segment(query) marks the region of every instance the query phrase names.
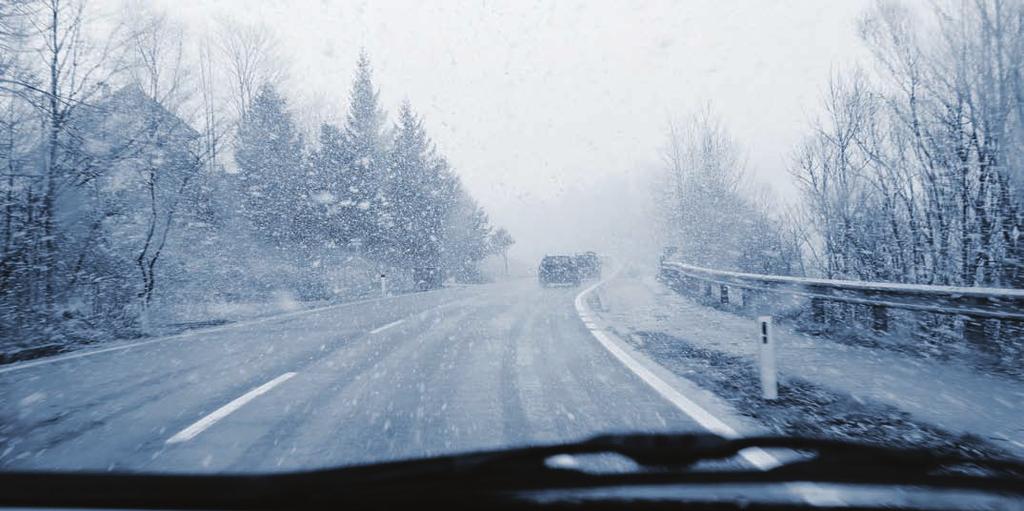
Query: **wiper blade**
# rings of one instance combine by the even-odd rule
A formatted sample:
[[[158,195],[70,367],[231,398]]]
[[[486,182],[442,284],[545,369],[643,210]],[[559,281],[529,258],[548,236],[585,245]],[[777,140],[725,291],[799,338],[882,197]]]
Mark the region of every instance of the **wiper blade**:
[[[876,470],[881,467],[928,473],[961,469],[1024,477],[1024,461],[1007,459],[972,457],[924,449],[900,449],[848,441],[802,437],[764,436],[729,439],[717,435],[699,434],[626,434],[604,435],[577,442],[462,455],[452,458],[458,468],[465,470],[507,470],[513,465],[537,465],[556,455],[581,455],[614,453],[628,458],[649,470],[677,470],[691,467],[699,462],[732,459],[745,449],[783,449],[807,454],[769,471],[793,474],[809,469],[816,471],[830,468],[843,473],[862,468]]]
[[[630,434],[600,436],[578,442],[490,451],[334,469],[278,474],[187,475],[83,473],[0,473],[0,506],[180,509],[264,509],[336,507],[340,504],[443,502],[491,498],[521,491],[642,485],[803,482],[886,485],[907,485],[992,491],[1024,496],[1024,463],[1007,459],[978,459],[923,450],[895,449],[834,440],[793,437],[755,437],[728,439],[710,434]],[[693,469],[699,462],[730,459],[746,448],[787,449],[803,453],[794,459],[768,471],[749,469],[702,471]],[[544,462],[558,454],[574,456],[613,453],[632,459],[644,469],[627,473],[595,473],[550,466]]]
[[[881,469],[932,474],[969,472],[976,474],[1000,475],[1024,480],[1024,462],[1008,458],[974,457],[928,449],[902,449],[838,440],[798,437],[749,437],[724,441],[734,452],[751,447],[766,449],[778,448],[810,453],[810,457],[782,464],[770,472],[794,474],[812,471],[820,473],[825,470],[843,474],[853,474],[859,471],[876,471]]]

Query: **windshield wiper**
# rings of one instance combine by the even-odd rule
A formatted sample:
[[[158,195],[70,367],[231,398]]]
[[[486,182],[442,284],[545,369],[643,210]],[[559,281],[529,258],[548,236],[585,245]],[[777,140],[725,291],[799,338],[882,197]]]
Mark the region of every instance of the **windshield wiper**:
[[[0,506],[178,509],[245,509],[322,508],[373,502],[416,505],[426,502],[483,502],[522,491],[643,485],[805,482],[913,486],[987,491],[1024,496],[1024,463],[1016,460],[979,458],[922,450],[895,449],[843,441],[795,437],[755,437],[728,439],[710,434],[629,434],[600,436],[578,442],[508,449],[342,468],[278,474],[250,474],[204,475],[16,472],[0,473]],[[693,467],[700,462],[729,459],[748,448],[795,450],[793,459],[767,471],[749,468],[698,470]],[[588,455],[610,453],[626,456],[642,468],[628,473],[597,473],[552,466],[546,461],[557,455]]]

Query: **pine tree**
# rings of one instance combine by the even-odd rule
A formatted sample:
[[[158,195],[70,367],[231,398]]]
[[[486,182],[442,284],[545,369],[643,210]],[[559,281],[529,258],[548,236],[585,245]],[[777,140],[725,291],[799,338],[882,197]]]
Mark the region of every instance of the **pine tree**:
[[[407,266],[437,266],[447,211],[450,207],[448,166],[441,164],[419,118],[415,114],[407,100],[401,107],[395,131],[396,136],[388,160],[389,164],[385,186],[385,196],[389,206],[386,210],[386,225],[394,261]]]
[[[446,219],[443,261],[448,273],[460,281],[471,282],[480,280],[477,263],[487,256],[491,231],[489,220],[485,212],[467,192],[456,182],[451,207]]]
[[[244,212],[258,236],[269,240],[280,246],[310,237],[310,227],[308,220],[309,200],[302,154],[302,142],[284,100],[271,85],[264,85],[259,91],[250,109],[239,127],[235,158],[239,168],[245,199]]]
[[[324,243],[337,246],[346,246],[354,236],[353,213],[355,202],[351,199],[349,189],[354,187],[348,167],[344,135],[340,128],[334,125],[325,123],[321,127],[318,139],[318,147],[311,157],[311,188],[315,218],[322,235]]]
[[[359,238],[370,253],[378,253],[383,249],[385,234],[383,225],[386,221],[383,214],[384,200],[382,193],[382,185],[385,162],[386,140],[384,129],[386,116],[379,104],[379,93],[373,85],[372,70],[368,57],[365,52],[360,55],[357,65],[357,73],[350,94],[350,102],[344,131],[345,157],[348,176],[346,181],[349,185],[345,201],[352,204],[352,238]]]

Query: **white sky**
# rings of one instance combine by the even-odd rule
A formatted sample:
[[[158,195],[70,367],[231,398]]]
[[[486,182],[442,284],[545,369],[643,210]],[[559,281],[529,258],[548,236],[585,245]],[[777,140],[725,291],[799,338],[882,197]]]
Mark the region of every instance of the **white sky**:
[[[592,224],[629,215],[607,199],[617,186],[632,185],[631,200],[639,200],[637,173],[656,163],[666,121],[710,102],[748,152],[752,178],[790,199],[796,194],[786,169],[788,158],[816,110],[829,70],[847,67],[864,56],[855,34],[855,20],[868,3],[864,0],[559,1],[380,1],[351,2],[323,0],[152,0],[199,31],[208,20],[226,18],[262,22],[274,27],[288,61],[296,106],[321,108],[323,118],[337,118],[343,113],[358,51],[364,46],[372,60],[385,107],[392,113],[406,96],[425,119],[429,132],[497,224],[507,226],[518,240],[521,257],[560,250],[581,250],[626,233],[603,233]]]

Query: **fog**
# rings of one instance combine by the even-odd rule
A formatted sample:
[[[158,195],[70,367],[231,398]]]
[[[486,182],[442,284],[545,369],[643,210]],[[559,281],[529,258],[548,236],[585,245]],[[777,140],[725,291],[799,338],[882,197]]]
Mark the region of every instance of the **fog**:
[[[320,1],[158,0],[156,4],[197,33],[212,31],[225,19],[261,24],[276,35],[286,62],[289,98],[310,124],[344,117],[345,99],[359,51],[364,48],[372,60],[382,102],[393,118],[399,102],[408,98],[422,115],[429,132],[496,225],[508,227],[517,241],[512,254],[527,261],[547,252],[636,247],[634,240],[648,224],[630,224],[626,219],[641,220],[643,176],[658,165],[667,121],[710,103],[746,151],[750,186],[769,189],[790,201],[796,193],[787,169],[792,152],[820,104],[821,92],[831,70],[862,58],[854,23],[868,2],[779,1],[513,2]],[[608,200],[622,183],[630,187],[614,204]]]
[[[619,485],[645,494],[674,473],[716,483],[761,472],[865,483],[873,502],[902,509],[904,501],[881,499],[886,481],[912,507],[924,503],[902,491],[908,484],[978,490],[1024,489],[1008,462],[1024,452],[1020,405],[1024,381],[1024,0],[616,1],[0,0],[0,411],[0,470],[26,470],[45,479],[0,498],[37,508],[98,502],[154,508],[223,506],[303,507],[302,496],[265,485],[324,481],[335,488],[356,488],[372,470],[379,484],[337,498],[390,508],[389,495],[421,505],[423,481],[450,482],[458,497],[435,508],[513,494],[584,481],[612,500]],[[140,493],[120,474],[294,472],[283,479],[262,477],[238,498],[188,490]],[[459,453],[547,445],[496,457],[453,474]],[[700,490],[691,495],[743,507],[757,500]],[[819,456],[784,456],[789,436],[795,450],[829,441]],[[753,486],[750,494],[773,503],[787,488]],[[76,483],[81,471],[109,474],[111,485]],[[345,468],[415,458],[417,470],[405,489],[406,463]],[[671,463],[666,447],[687,465],[647,471],[648,461]],[[877,471],[858,454],[867,446],[884,455]],[[306,491],[321,508],[335,493]],[[918,467],[923,451],[937,462]],[[475,487],[481,476],[500,486]]]

